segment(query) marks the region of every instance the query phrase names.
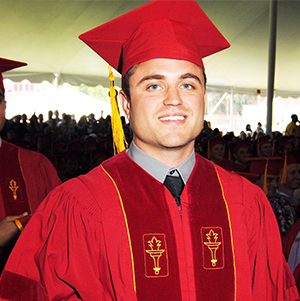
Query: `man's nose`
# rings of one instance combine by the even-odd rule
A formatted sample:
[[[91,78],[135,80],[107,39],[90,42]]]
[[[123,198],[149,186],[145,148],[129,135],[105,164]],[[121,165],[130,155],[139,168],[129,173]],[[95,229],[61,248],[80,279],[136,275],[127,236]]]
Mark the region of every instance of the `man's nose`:
[[[166,94],[164,101],[164,104],[167,105],[171,105],[176,106],[181,105],[183,101],[182,100],[180,93],[176,87],[169,87]]]

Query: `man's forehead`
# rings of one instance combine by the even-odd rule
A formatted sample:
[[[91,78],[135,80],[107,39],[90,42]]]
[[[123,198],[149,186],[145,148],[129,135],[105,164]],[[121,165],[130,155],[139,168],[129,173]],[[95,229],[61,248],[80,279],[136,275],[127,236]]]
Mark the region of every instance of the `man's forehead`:
[[[203,68],[198,65],[188,61],[182,60],[163,58],[156,58],[158,59],[153,59],[134,65],[131,70],[131,75],[133,75],[137,70],[142,73],[144,72],[149,73],[149,75],[164,75],[170,74],[171,76],[175,76],[184,78],[185,77],[189,77],[188,74],[192,74],[203,75]]]

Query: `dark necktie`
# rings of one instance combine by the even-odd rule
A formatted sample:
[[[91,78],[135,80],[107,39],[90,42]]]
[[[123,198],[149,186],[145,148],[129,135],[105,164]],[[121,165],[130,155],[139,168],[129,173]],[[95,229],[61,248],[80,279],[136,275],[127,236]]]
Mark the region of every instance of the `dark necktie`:
[[[167,175],[165,179],[164,184],[169,190],[174,198],[178,206],[182,205],[181,204],[180,196],[183,190],[184,186],[184,184],[182,178],[179,176],[171,176]]]

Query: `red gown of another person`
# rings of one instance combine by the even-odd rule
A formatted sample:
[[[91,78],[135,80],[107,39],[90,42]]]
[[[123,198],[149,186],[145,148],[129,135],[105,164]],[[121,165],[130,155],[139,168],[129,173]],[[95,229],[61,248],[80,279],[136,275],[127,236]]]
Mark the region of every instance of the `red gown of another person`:
[[[62,183],[61,182],[54,167],[50,161],[42,154],[21,148],[3,140],[0,149],[0,221],[9,215],[18,215],[26,211],[30,214],[26,217],[19,220],[25,227],[25,224],[41,202],[52,189]],[[10,248],[6,248],[0,249],[0,269],[2,269],[10,252]]]
[[[292,272],[295,278],[296,283],[299,293],[300,291],[300,220],[299,218],[296,222],[290,229],[286,234],[283,239],[283,246],[284,254]]]
[[[88,174],[64,183],[51,192],[29,222],[12,253],[0,280],[0,300],[20,300],[21,296],[26,296],[26,300],[98,300],[144,300],[202,300],[206,301],[229,300],[249,301],[254,300],[298,300],[298,294],[293,277],[284,259],[279,232],[273,212],[263,192],[244,178],[226,171],[196,154],[196,164],[181,196],[182,205],[179,209],[167,188],[138,166],[124,151],[103,163]]]

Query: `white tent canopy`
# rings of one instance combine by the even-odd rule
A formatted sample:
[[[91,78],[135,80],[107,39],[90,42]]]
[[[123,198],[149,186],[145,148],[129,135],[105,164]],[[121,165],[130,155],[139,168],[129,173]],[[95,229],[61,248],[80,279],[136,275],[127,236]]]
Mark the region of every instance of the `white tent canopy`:
[[[0,22],[1,47],[0,56],[27,62],[29,66],[4,73],[4,77],[17,81],[27,79],[33,82],[40,82],[46,80],[52,82],[56,75],[61,83],[66,82],[73,84],[108,85],[108,73],[107,64],[78,38],[80,34],[149,1],[87,0],[0,0],[0,6],[1,24]],[[229,49],[204,59],[209,86],[241,88],[255,93],[257,89],[261,89],[263,94],[267,87],[268,53],[269,1],[265,0],[259,1],[207,0],[197,2],[232,45]],[[292,1],[278,0],[278,21],[275,84],[276,95],[300,96],[300,78],[299,74],[300,60],[300,1]]]
[[[48,114],[48,109],[53,111],[57,110],[61,113],[74,114],[77,122],[82,115],[88,116],[91,113],[95,113],[95,116],[98,120],[101,116],[101,111],[104,117],[111,114],[111,107],[110,103],[90,96],[67,87],[61,86],[63,87],[54,88],[51,86],[47,86],[43,89],[30,94],[28,93],[15,95],[12,99],[7,99],[8,103],[6,111],[6,117],[11,118],[19,113],[23,114],[24,112],[29,118],[35,111],[36,115],[43,114],[45,120],[47,120]]]

